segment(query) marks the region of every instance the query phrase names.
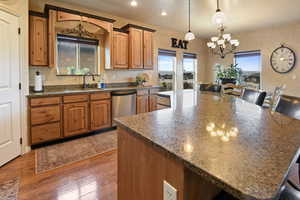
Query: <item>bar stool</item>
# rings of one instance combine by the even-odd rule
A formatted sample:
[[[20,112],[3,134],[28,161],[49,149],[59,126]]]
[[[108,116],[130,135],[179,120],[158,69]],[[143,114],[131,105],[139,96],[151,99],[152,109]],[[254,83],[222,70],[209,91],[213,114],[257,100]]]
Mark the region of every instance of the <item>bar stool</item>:
[[[262,106],[265,98],[266,96],[266,92],[262,91],[264,92],[259,91],[246,88],[245,88],[241,96],[242,99],[250,103],[256,104],[257,105]]]
[[[290,172],[288,176],[287,180],[285,184],[282,188],[282,192],[280,196],[280,200],[300,200],[300,168],[299,166],[300,160],[298,157],[297,163],[295,163]],[[283,95],[281,95],[278,101],[276,106],[275,111],[296,119],[300,120],[300,98],[291,96]]]

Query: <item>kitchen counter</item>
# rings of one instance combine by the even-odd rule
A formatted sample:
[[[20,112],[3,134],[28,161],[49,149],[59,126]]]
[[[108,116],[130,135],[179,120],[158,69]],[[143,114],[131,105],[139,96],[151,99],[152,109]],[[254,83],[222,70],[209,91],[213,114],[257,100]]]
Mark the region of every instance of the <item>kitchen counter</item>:
[[[76,94],[83,93],[102,92],[100,91],[107,92],[117,91],[128,90],[134,90],[151,89],[160,88],[160,86],[146,86],[142,87],[136,86],[130,86],[128,87],[118,87],[100,88],[81,88],[77,87],[73,88],[52,88],[46,89],[42,92],[29,92],[31,93],[27,96],[30,98],[38,97],[49,96],[73,94],[78,93]]]
[[[172,108],[126,117],[119,118],[115,120],[120,129],[124,130],[158,150],[168,154],[187,168],[198,174],[202,177],[240,199],[249,199],[268,200],[276,197],[288,174],[291,164],[295,162],[299,154],[300,136],[300,121],[289,118],[277,113],[273,113],[267,110],[238,98],[227,96],[223,97],[219,95],[188,90],[189,91],[167,92],[158,93],[159,95],[168,96],[172,99]]]

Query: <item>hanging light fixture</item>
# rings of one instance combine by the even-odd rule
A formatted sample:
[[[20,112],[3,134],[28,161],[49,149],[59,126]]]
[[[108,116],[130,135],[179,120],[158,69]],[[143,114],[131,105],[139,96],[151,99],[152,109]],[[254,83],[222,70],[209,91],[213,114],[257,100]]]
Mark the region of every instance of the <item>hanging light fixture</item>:
[[[235,49],[239,46],[239,41],[235,39],[232,39],[230,34],[225,34],[225,26],[224,26],[226,19],[226,17],[219,7],[219,0],[217,0],[217,9],[215,14],[212,19],[213,23],[218,26],[219,34],[218,36],[212,37],[210,42],[207,43],[207,45],[211,50],[213,55],[219,55],[223,60],[227,54],[234,53]]]
[[[186,40],[190,41],[195,39],[195,35],[191,32],[190,27],[190,12],[191,14],[190,7],[190,0],[189,1],[189,13],[188,14],[189,18],[188,22],[189,30],[186,34],[185,36],[185,40]]]

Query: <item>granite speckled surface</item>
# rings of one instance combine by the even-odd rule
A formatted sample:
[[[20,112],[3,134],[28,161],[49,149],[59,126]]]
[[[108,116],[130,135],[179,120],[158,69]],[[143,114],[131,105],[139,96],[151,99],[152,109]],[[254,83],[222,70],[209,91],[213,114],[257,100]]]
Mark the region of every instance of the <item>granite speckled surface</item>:
[[[126,87],[118,87],[100,88],[81,88],[77,87],[71,88],[52,88],[46,89],[42,92],[29,92],[31,93],[27,96],[30,98],[48,96],[62,95],[73,94],[87,93],[98,92],[110,92],[114,91],[131,90],[151,89],[160,88],[159,86],[146,86],[142,87],[136,86],[130,86]]]
[[[172,100],[172,108],[126,117],[119,118],[115,120],[118,125],[133,134],[170,154],[183,163],[189,168],[211,181],[240,199],[254,199],[263,200],[276,198],[280,188],[286,178],[289,168],[299,155],[300,135],[300,121],[289,118],[246,102],[238,98],[230,97],[223,97],[219,95],[189,91],[179,92],[169,94]]]

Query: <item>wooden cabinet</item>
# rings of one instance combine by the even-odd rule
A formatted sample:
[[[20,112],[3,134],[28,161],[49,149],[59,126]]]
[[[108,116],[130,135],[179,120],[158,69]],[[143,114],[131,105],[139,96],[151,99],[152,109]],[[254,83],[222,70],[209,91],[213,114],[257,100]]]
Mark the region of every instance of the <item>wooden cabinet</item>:
[[[59,122],[55,123],[53,123],[41,125],[35,126],[31,128],[31,134],[32,136],[31,140],[32,144],[35,144],[47,141],[49,141],[61,138],[61,126]]]
[[[134,28],[129,28],[129,68],[134,69],[143,69],[143,30],[138,29]]]
[[[48,66],[48,43],[47,20],[46,18],[38,16],[30,16],[30,21],[29,19],[30,26],[29,30],[30,46],[30,65],[37,66]]]
[[[115,31],[114,30],[113,37],[113,68],[116,69],[127,69],[128,67],[128,34]]]
[[[49,106],[33,108],[31,110],[31,124],[34,125],[44,124],[47,123],[60,121],[60,109],[59,105],[54,105],[56,106]]]
[[[150,112],[154,111],[158,109],[157,106],[157,95],[150,95],[149,98],[149,112]]]
[[[91,130],[98,130],[103,128],[107,128],[111,127],[111,100],[102,100],[98,101],[92,101],[91,104],[91,126]]]
[[[150,112],[149,111],[149,100],[148,96],[137,96],[137,114],[142,113]]]
[[[83,102],[81,103],[75,103],[65,104],[64,107],[64,136],[70,136],[88,132],[89,128],[88,123],[88,111],[89,113],[88,106],[88,102]]]
[[[144,47],[143,52],[143,58],[144,68],[147,69],[153,69],[153,33],[148,31],[143,31],[143,43]]]

